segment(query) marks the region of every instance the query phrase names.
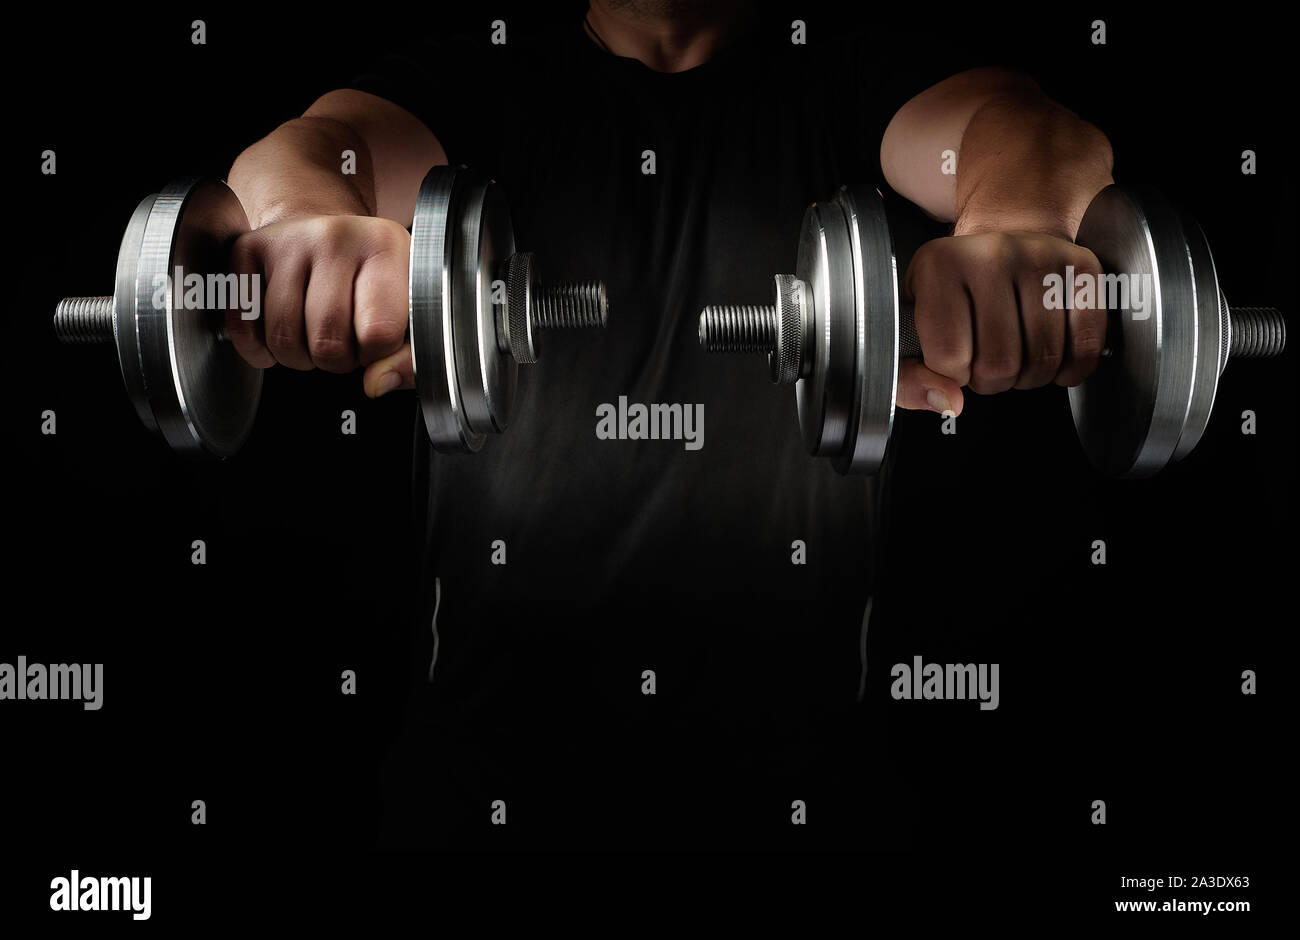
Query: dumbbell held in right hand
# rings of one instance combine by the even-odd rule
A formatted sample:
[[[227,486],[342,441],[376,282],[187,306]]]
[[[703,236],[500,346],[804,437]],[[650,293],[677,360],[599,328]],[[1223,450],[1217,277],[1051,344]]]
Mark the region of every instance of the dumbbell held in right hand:
[[[217,180],[183,180],[140,202],[130,221],[119,250],[114,292],[111,296],[67,298],[57,305],[54,321],[56,336],[66,343],[115,343],[124,382],[141,421],[177,452],[223,458],[235,454],[249,436],[260,398],[263,374],[236,351],[226,326],[229,292],[223,289],[219,302],[206,290],[198,304],[186,302],[186,284],[173,276],[178,270],[203,282],[228,283],[232,245],[250,229],[238,198]],[[608,305],[604,284],[597,281],[541,286],[533,255],[515,252],[510,215],[499,185],[469,169],[437,166],[425,176],[416,205],[410,245],[406,319],[418,395],[431,444],[443,453],[476,452],[489,436],[506,431],[514,399],[517,364],[537,361],[539,330],[606,325]]]
[[[1229,308],[1219,287],[1209,247],[1200,228],[1151,190],[1110,185],[1091,201],[1075,242],[1095,253],[1105,272],[1143,279],[1157,288],[1141,316],[1123,308],[1111,311],[1102,360],[1091,376],[1068,392],[1080,442],[1093,465],[1110,476],[1148,476],[1190,452],[1206,427],[1220,376],[1230,357],[1257,358],[1278,355],[1285,346],[1285,321],[1275,308]],[[810,454],[829,457],[841,473],[872,473],[880,466],[892,427],[899,359],[921,356],[910,307],[901,301],[891,235],[879,191],[866,187],[844,188],[828,201],[805,211],[795,275],[777,275],[773,305],[707,307],[700,317],[700,344],[710,352],[765,352],[774,382],[795,385],[801,431]]]

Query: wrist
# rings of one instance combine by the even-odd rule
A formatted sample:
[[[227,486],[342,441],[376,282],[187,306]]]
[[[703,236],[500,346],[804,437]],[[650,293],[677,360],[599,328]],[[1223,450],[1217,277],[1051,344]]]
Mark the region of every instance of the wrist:
[[[369,153],[359,138],[332,122],[313,119],[298,119],[286,123],[239,155],[229,173],[228,183],[238,196],[254,229],[286,219],[309,215],[374,215],[374,202]],[[343,161],[350,150],[355,164],[351,172],[343,172]]]
[[[1072,241],[1088,205],[1099,191],[1112,183],[1113,155],[1109,141],[1102,131],[1053,102],[1026,103],[1000,100],[985,106],[973,117],[963,137],[956,191],[956,234],[1014,230],[1034,231]]]
[[[335,215],[348,215],[369,216],[374,215],[357,194],[353,193],[296,193],[292,195],[272,198],[246,207],[250,227],[256,229],[289,219],[308,216]]]
[[[1108,172],[1074,179],[1068,187],[1029,187],[1022,184],[975,188],[963,202],[954,225],[954,235],[974,234],[1001,231],[1037,232],[1072,241],[1088,205],[1100,190],[1114,181]]]

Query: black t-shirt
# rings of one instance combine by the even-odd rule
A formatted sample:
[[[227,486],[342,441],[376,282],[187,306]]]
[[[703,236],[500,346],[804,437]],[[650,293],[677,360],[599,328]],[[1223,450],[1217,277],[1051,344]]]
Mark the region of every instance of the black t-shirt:
[[[879,56],[889,42],[846,35],[811,46],[792,44],[788,23],[759,24],[700,67],[669,75],[599,49],[576,22],[543,36],[427,42],[382,60],[352,85],[400,104],[431,128],[453,162],[489,172],[509,197],[518,248],[534,252],[546,280],[601,278],[611,302],[607,330],[546,336],[540,363],[523,367],[511,428],[475,456],[442,456],[417,444],[416,487],[427,496],[420,624],[423,654],[433,656],[436,577],[437,656],[431,681],[416,688],[412,720],[390,763],[385,841],[412,845],[764,844],[790,830],[791,801],[819,798],[818,812],[837,813],[836,841],[853,845],[894,810],[858,705],[864,611],[872,593],[882,477],[842,477],[803,449],[791,389],[770,384],[763,357],[709,356],[698,346],[697,315],[706,303],[770,303],[773,274],[792,271],[804,207],[845,183],[880,183],[879,144],[886,123],[907,98],[958,68],[951,61],[924,69]],[[598,407],[627,402],[704,405],[703,447],[691,451],[682,440],[601,440],[596,433]],[[506,800],[509,826],[490,826],[491,802]],[[492,563],[497,541],[504,543],[506,565]],[[646,670],[654,671],[655,695],[644,695]],[[654,152],[655,173],[643,173],[647,150]]]

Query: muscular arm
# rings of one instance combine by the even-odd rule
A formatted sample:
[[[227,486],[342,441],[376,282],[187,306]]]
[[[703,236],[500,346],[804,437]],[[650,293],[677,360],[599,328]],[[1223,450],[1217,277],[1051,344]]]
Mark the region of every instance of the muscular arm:
[[[442,147],[426,126],[404,109],[384,99],[361,91],[342,89],[329,92],[316,101],[302,116],[287,122],[240,154],[231,169],[228,182],[241,200],[253,228],[303,215],[367,215],[390,219],[409,227],[420,181],[431,166],[448,162]],[[356,153],[356,174],[342,173],[344,150]]]
[[[1030,78],[1004,69],[984,68],[959,73],[933,86],[906,103],[892,119],[881,142],[881,163],[889,186],[936,218],[956,223],[954,235],[993,231],[1036,231],[1071,240],[1088,203],[1100,189],[1112,182],[1112,152],[1106,136],[1096,128],[1046,96]],[[942,173],[941,154],[948,149],[958,154],[956,175]]]
[[[372,398],[398,387],[414,387],[410,350],[404,339],[407,310],[408,232],[420,183],[430,166],[447,163],[443,149],[429,129],[401,106],[356,90],[335,90],[321,97],[299,118],[287,122],[240,154],[229,173],[229,184],[239,198],[253,228],[231,248],[236,272],[261,275],[265,298],[262,324],[227,316],[227,330],[236,349],[250,363],[263,369],[277,363],[299,370],[318,368],[343,374],[364,365],[363,388]],[[344,151],[355,153],[355,173],[344,173]]]
[[[1106,331],[1106,311],[1074,308],[1066,312],[1046,308],[1043,275],[1070,269],[1094,276],[1101,270],[1093,253],[1072,243],[1085,210],[1096,193],[1112,182],[1112,155],[1108,139],[1097,129],[1047,97],[1032,80],[1009,70],[986,68],[959,73],[933,86],[904,105],[892,119],[881,141],[881,162],[887,183],[937,219],[954,222],[953,236],[928,242],[913,256],[902,285],[903,298],[914,301],[915,325],[924,359],[901,364],[897,398],[902,407],[962,411],[964,386],[982,395],[1049,384],[1078,385],[1096,368]],[[956,152],[956,173],[943,173],[945,150]]]

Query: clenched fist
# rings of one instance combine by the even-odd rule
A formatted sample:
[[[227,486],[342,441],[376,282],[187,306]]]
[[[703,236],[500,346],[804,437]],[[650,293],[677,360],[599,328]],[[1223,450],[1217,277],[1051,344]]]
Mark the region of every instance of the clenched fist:
[[[917,251],[905,275],[902,291],[904,300],[914,301],[915,325],[923,360],[907,359],[899,364],[898,406],[961,413],[964,385],[980,395],[1053,384],[1068,386],[1079,385],[1096,367],[1105,342],[1107,319],[1105,309],[1046,309],[1044,277],[1053,273],[1063,276],[1068,265],[1078,274],[1101,275],[1101,265],[1091,252],[1064,239],[1040,233],[996,233],[958,235],[929,241]]]
[[[398,387],[415,387],[410,349],[404,338],[408,317],[408,276],[410,236],[403,226],[389,219],[347,215],[315,215],[281,220],[244,234],[233,246],[232,261],[236,274],[261,274],[264,294],[261,321],[244,321],[235,310],[227,315],[227,330],[240,356],[259,369],[279,363],[296,370],[320,369],[343,374],[364,366],[363,387],[372,398]]]

